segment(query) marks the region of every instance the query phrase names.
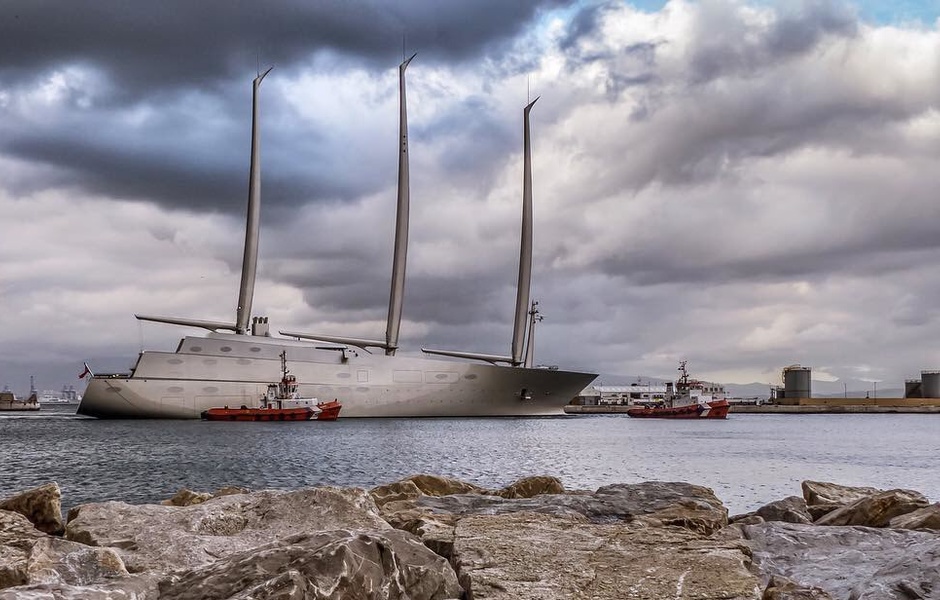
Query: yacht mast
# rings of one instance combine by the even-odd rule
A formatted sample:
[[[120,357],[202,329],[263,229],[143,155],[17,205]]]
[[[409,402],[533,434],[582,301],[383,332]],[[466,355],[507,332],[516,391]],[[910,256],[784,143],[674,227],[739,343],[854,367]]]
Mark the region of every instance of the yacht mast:
[[[258,75],[253,81],[251,151],[249,181],[249,195],[244,252],[235,327],[236,334],[246,334],[251,312],[256,273],[260,227],[260,145],[258,103],[260,83],[272,68],[268,68],[265,72]]]
[[[517,366],[523,363],[523,357],[529,302],[532,262],[532,182],[529,113],[532,107],[539,99],[538,97],[524,108],[524,170],[523,193],[523,213],[522,217],[520,259],[514,327],[511,353],[512,365]]]
[[[532,183],[529,115],[531,108],[539,100],[538,96],[524,108],[524,168],[522,228],[519,273],[513,336],[510,356],[505,356],[423,348],[422,351],[428,354],[480,360],[494,364],[505,363],[518,367],[533,362],[525,356],[525,341],[527,325],[529,317],[529,302],[532,260],[532,231],[533,227],[532,208]]]
[[[399,70],[400,96],[400,145],[398,179],[398,196],[395,241],[385,347],[386,355],[394,356],[397,349],[403,302],[409,227],[410,192],[409,175],[408,138],[405,71],[407,67],[416,54],[401,63]]]
[[[405,77],[405,70],[417,54],[413,55],[399,65],[400,100],[400,139],[398,193],[395,240],[390,291],[386,337],[384,341],[344,336],[297,332],[280,330],[281,334],[286,336],[339,344],[346,344],[365,349],[372,347],[385,349],[386,355],[393,356],[397,349],[403,302],[408,240],[410,200],[406,94]]]

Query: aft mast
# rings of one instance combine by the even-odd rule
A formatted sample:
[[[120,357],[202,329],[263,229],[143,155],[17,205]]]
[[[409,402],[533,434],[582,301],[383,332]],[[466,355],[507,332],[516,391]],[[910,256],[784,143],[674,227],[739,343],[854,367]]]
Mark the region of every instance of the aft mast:
[[[407,257],[409,226],[410,196],[408,146],[408,137],[405,72],[407,67],[416,55],[414,54],[409,58],[400,64],[399,71],[400,93],[400,144],[398,182],[398,196],[395,241],[385,347],[386,354],[393,356],[397,349],[402,310]]]
[[[244,250],[239,294],[235,323],[144,315],[134,315],[139,320],[203,328],[211,331],[224,330],[233,331],[238,334],[246,334],[248,330],[248,322],[251,317],[251,308],[256,275],[260,229],[260,145],[259,122],[259,88],[264,77],[271,71],[272,67],[257,76],[253,81],[251,150],[249,180],[249,196]]]
[[[262,81],[272,68],[268,68],[264,73],[258,75],[253,82],[251,151],[249,181],[249,195],[245,241],[239,295],[236,316],[235,332],[239,334],[247,333],[251,312],[256,273],[260,232],[260,145],[259,122],[259,89]]]
[[[494,364],[507,363],[513,366],[527,366],[533,360],[525,355],[526,331],[530,313],[529,308],[532,261],[532,234],[533,228],[532,205],[532,183],[529,114],[534,104],[538,101],[538,97],[524,108],[524,147],[523,204],[519,271],[513,335],[510,356],[503,356],[423,348],[422,351],[429,354],[481,360]]]
[[[532,107],[538,101],[538,97],[524,108],[524,157],[523,206],[519,270],[514,327],[511,353],[513,366],[517,366],[523,363],[523,354],[529,305],[532,262],[532,232],[533,228],[532,207],[532,180],[529,115]]]
[[[385,349],[386,355],[393,356],[397,349],[403,302],[409,226],[410,197],[405,70],[417,54],[413,55],[399,65],[400,100],[400,139],[398,193],[395,240],[386,334],[385,341],[343,336],[287,331],[281,330],[282,335],[303,339],[356,346],[364,349],[372,347]]]

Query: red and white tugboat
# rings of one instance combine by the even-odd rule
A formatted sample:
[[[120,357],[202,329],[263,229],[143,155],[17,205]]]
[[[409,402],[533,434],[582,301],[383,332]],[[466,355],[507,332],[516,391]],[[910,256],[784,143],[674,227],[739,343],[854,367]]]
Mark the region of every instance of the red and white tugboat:
[[[663,401],[652,403],[645,403],[641,406],[629,409],[627,413],[630,417],[645,418],[663,418],[686,419],[706,418],[711,419],[725,419],[729,411],[729,403],[724,397],[723,391],[713,393],[706,393],[706,384],[701,381],[689,378],[686,368],[686,361],[681,361],[678,369],[681,374],[676,383],[674,393],[668,393],[672,384],[667,384],[667,398]]]
[[[329,421],[337,420],[342,404],[336,400],[325,402],[318,402],[317,398],[304,398],[300,396],[296,379],[286,368],[286,351],[281,353],[282,377],[281,382],[269,384],[266,394],[260,399],[260,406],[250,407],[243,405],[237,408],[223,407],[213,407],[201,413],[202,419],[213,421],[304,421],[308,420]]]

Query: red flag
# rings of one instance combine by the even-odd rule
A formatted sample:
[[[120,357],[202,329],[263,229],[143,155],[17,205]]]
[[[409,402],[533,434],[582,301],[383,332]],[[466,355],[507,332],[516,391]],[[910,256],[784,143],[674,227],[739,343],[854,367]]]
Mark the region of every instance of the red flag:
[[[93,375],[90,369],[87,364],[88,363],[83,363],[84,367],[84,371],[79,375],[79,378],[82,379],[87,375],[91,374]]]

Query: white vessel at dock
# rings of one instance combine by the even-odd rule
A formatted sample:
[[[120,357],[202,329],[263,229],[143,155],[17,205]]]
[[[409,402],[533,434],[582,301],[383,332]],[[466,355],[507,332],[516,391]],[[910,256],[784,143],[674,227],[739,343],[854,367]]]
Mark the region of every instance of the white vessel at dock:
[[[535,101],[524,109],[524,175],[522,237],[514,330],[509,357],[468,352],[422,349],[426,353],[449,358],[397,355],[407,248],[409,200],[405,71],[413,56],[400,65],[400,133],[398,211],[386,340],[378,341],[331,335],[279,331],[283,337],[272,337],[266,317],[251,317],[260,225],[260,162],[258,150],[258,89],[267,71],[254,80],[251,166],[248,219],[238,307],[234,323],[137,315],[138,319],[208,329],[208,335],[184,337],[174,352],[141,351],[136,364],[128,373],[92,374],[77,413],[102,418],[166,418],[199,419],[201,412],[235,397],[256,400],[280,374],[282,352],[288,355],[302,395],[337,399],[343,404],[343,417],[523,416],[563,414],[563,407],[596,378],[594,374],[533,367],[534,329],[540,318],[536,303],[529,300],[532,250],[531,163],[529,139],[529,113]]]

